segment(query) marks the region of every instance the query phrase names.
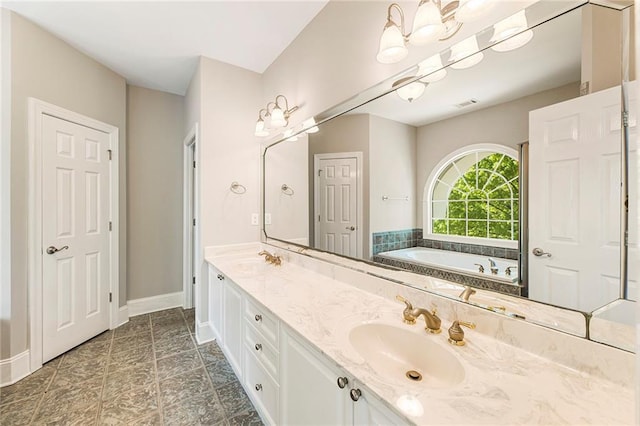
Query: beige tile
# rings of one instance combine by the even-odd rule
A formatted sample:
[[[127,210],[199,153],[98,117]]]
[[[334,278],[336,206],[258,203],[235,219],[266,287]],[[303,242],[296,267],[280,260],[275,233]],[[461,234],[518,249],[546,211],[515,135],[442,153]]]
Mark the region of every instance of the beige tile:
[[[211,393],[213,388],[204,368],[190,371],[180,375],[174,376],[159,383],[161,397],[163,406],[168,406],[178,404],[196,395],[204,393]]]
[[[152,321],[159,318],[166,317],[182,317],[183,319],[182,308],[171,308],[173,309],[169,309],[161,311],[151,313],[150,316]]]
[[[32,425],[54,425],[77,426],[95,425],[99,407],[99,402],[94,402],[84,406],[76,405],[58,411],[53,415],[45,417],[41,416],[37,416]]]
[[[214,392],[196,395],[178,404],[170,406],[165,406],[163,410],[165,423],[167,425],[175,426],[204,425],[215,425],[224,422],[225,417],[224,412]]]
[[[150,331],[151,327],[150,323],[147,318],[147,321],[130,321],[123,325],[119,327],[115,330],[114,337],[117,338],[123,337],[146,332]]]
[[[151,333],[147,331],[142,333],[114,339],[112,345],[111,350],[111,354],[130,350],[144,346],[152,345],[152,340]]]
[[[184,335],[178,336],[172,339],[156,341],[154,346],[155,350],[156,358],[159,359],[169,356],[174,355],[178,353],[195,349],[195,345],[192,337],[189,333]]]
[[[245,412],[253,407],[244,390],[238,381],[236,381],[216,389],[220,401],[228,418],[230,418],[239,413]]]
[[[164,424],[161,419],[160,411],[155,411],[151,414],[143,417],[139,419],[133,420],[128,423],[131,426],[156,426]],[[170,426],[172,425],[167,425]]]
[[[184,352],[168,357],[161,359],[157,361],[157,368],[158,380],[161,381],[170,377],[192,370],[199,368],[203,366],[197,351],[190,351]]]
[[[132,421],[140,418],[158,409],[158,405],[155,382],[152,384],[133,388],[124,393],[121,393],[111,399],[103,401],[99,417],[100,424],[111,425],[127,424]]]
[[[153,362],[148,362],[144,364],[139,364],[131,368],[108,373],[102,395],[102,399],[111,399],[120,394],[128,392],[135,387],[142,386],[146,386],[155,383],[156,376]]]
[[[64,354],[60,364],[59,368],[63,368],[69,366],[85,361],[94,359],[100,357],[106,357],[108,353],[111,341],[104,341],[98,340],[96,341],[89,341],[82,344]]]
[[[73,364],[69,363],[65,363],[64,367],[59,368],[48,390],[58,389],[63,387],[67,388],[72,386],[79,385],[85,382],[90,381],[96,382],[101,380],[104,376],[106,372],[107,361],[107,357],[97,357],[97,358],[86,360]]]
[[[91,387],[88,383],[70,388],[60,388],[46,393],[36,414],[35,420],[39,422],[47,422],[51,420],[59,419],[63,418],[67,419],[70,412],[80,412],[84,409],[98,405],[102,382],[101,380],[99,386],[93,387],[97,384],[92,382]]]
[[[56,368],[49,366],[45,366],[32,374],[12,385],[0,388],[0,405],[7,404],[39,395],[43,394],[49,385],[56,371]]]
[[[263,422],[258,414],[255,410],[252,409],[248,411],[234,416],[230,418],[228,422],[230,426],[262,426]]]
[[[213,364],[207,364],[206,369],[209,375],[214,386],[217,388],[238,380],[231,366],[226,359],[224,359]]]
[[[0,425],[5,426],[12,426],[25,425],[29,424],[34,412],[34,409],[37,405],[42,397],[39,395],[34,397],[33,397],[9,404],[0,405]]]
[[[109,365],[108,369],[109,373],[128,369],[154,361],[153,345],[147,345],[145,346],[135,347],[130,350],[112,353],[109,358]]]
[[[198,350],[200,353],[205,364],[216,363],[220,361],[225,359],[224,355],[222,351],[215,341],[198,346]]]

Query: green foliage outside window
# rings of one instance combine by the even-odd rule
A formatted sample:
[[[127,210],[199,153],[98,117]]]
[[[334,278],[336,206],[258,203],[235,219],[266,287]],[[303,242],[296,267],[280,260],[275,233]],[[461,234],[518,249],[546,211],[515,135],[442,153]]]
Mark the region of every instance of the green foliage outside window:
[[[519,183],[519,166],[517,160],[505,154],[484,152],[473,152],[452,162],[454,167],[446,167],[437,180],[432,196],[433,207],[432,222],[432,233],[439,234],[511,240],[518,240]],[[438,199],[435,193],[448,194]]]

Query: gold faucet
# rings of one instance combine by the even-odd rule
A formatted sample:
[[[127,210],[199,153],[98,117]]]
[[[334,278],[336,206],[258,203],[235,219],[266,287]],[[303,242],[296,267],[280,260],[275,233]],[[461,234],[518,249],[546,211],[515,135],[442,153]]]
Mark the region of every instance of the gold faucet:
[[[455,320],[451,326],[448,330],[449,334],[448,342],[452,344],[452,345],[461,346],[465,345],[464,336],[464,332],[460,326],[462,325],[471,329],[475,329],[476,326],[475,323],[466,322]]]
[[[425,329],[428,333],[437,334],[441,332],[441,319],[437,315],[436,310],[430,311],[423,308],[414,308],[410,302],[398,294],[395,299],[402,302],[406,305],[403,311],[403,319],[406,324],[415,324],[417,318],[422,315],[424,317],[426,326]]]
[[[278,255],[274,255],[265,250],[262,250],[259,254],[260,256],[264,255],[265,257],[265,261],[276,266],[280,266],[282,262],[282,258]]]
[[[463,300],[464,301],[468,302],[470,297],[471,296],[476,293],[476,290],[469,286],[465,286],[464,290],[460,293],[459,298]]]

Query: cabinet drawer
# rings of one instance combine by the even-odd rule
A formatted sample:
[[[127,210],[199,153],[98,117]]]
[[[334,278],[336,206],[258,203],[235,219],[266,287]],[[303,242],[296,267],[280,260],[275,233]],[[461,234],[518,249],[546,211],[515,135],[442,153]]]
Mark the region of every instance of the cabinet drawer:
[[[278,352],[255,328],[251,323],[247,322],[245,326],[245,342],[246,350],[253,353],[262,363],[265,368],[274,378],[278,378]]]
[[[263,368],[261,364],[251,351],[244,350],[245,364],[244,387],[247,392],[266,422],[274,425],[278,424],[279,390],[279,386],[275,383],[271,377]]]
[[[278,322],[271,314],[267,313],[265,309],[256,304],[247,297],[245,300],[245,316],[248,322],[253,325],[258,332],[276,349],[278,346]]]

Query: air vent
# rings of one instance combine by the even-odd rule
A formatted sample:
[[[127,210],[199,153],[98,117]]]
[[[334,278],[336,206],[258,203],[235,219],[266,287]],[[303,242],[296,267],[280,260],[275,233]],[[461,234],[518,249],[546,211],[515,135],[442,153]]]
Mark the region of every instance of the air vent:
[[[479,101],[475,99],[471,99],[469,100],[455,105],[455,107],[460,108],[468,107],[468,106],[479,103],[477,102]]]

